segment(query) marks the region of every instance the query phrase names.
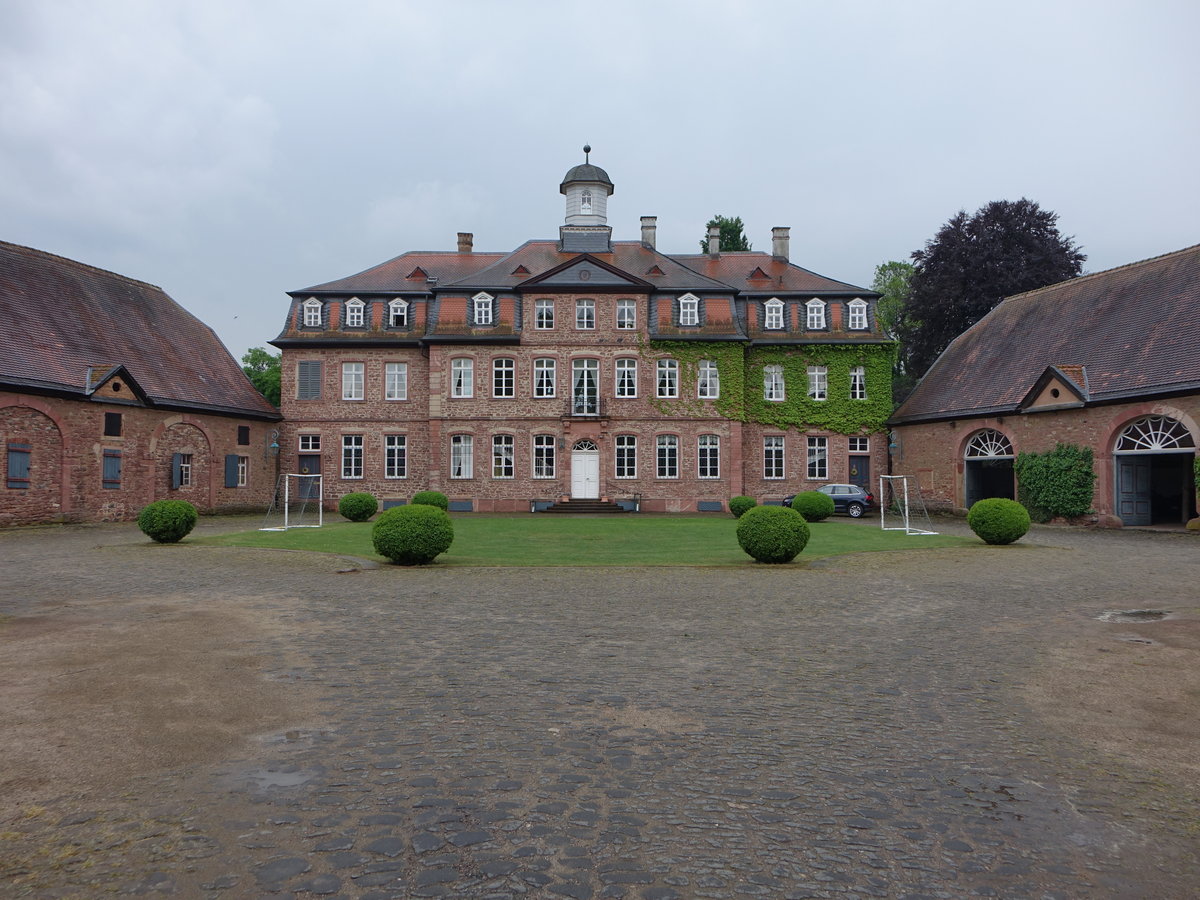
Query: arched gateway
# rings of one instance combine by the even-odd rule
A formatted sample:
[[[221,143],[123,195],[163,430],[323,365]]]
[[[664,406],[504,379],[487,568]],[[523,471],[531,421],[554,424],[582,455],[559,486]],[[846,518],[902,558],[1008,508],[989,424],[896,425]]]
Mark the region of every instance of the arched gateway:
[[[967,443],[964,454],[964,482],[965,506],[969,508],[980,499],[999,497],[1014,500],[1013,447],[1006,435],[994,429],[984,429],[974,434]]]
[[[1118,514],[1125,525],[1143,525],[1184,522],[1195,515],[1195,485],[1192,462],[1196,449],[1195,440],[1183,423],[1166,415],[1150,415],[1131,422],[1118,434],[1113,449]]]

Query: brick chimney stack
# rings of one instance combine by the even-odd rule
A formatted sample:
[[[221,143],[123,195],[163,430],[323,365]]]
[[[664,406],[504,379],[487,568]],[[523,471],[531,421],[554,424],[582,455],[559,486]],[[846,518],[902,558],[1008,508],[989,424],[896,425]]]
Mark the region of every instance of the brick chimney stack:
[[[655,249],[656,245],[656,216],[642,216],[640,220],[641,224],[641,240],[643,244],[648,245],[650,249]]]
[[[458,240],[458,253],[471,253],[473,250],[473,233],[465,232],[459,232],[457,236]]]
[[[774,227],[772,230],[772,253],[773,257],[787,261],[789,257],[790,233],[790,227]]]
[[[716,225],[708,227],[708,256],[717,257],[720,255],[720,227]]]

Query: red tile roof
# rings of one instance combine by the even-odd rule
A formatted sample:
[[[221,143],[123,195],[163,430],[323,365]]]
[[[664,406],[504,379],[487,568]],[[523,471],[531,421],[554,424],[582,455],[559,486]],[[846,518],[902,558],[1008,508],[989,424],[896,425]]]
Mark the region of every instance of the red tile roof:
[[[1048,366],[1057,365],[1066,373],[1083,372],[1090,401],[1097,402],[1200,389],[1200,249],[1200,245],[1007,298],[951,344],[893,416],[893,424],[1014,410]]]
[[[827,292],[850,293],[865,297],[875,297],[874,292],[822,276],[766,253],[754,251],[722,252],[717,258],[704,254],[681,255],[672,257],[680,263],[708,277],[726,284],[743,293]]]
[[[506,253],[479,252],[463,253],[452,251],[430,251],[426,252],[409,252],[353,275],[290,293],[294,296],[315,293],[354,293],[426,290],[425,280],[411,281],[407,277],[417,268],[423,269],[427,276],[437,278],[439,286],[461,279],[511,255]]]
[[[0,241],[0,303],[5,327],[0,330],[0,384],[11,389],[39,389],[85,395],[97,379],[117,365],[124,366],[155,405],[278,418],[278,412],[257,392],[214,332],[155,286],[45,252]]]

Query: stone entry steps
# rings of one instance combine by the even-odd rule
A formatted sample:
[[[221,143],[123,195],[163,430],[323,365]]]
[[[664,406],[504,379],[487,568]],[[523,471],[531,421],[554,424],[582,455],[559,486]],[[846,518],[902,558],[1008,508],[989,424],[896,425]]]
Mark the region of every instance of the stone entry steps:
[[[612,501],[593,499],[573,499],[557,502],[543,510],[548,513],[573,514],[601,514],[624,513],[628,511]]]

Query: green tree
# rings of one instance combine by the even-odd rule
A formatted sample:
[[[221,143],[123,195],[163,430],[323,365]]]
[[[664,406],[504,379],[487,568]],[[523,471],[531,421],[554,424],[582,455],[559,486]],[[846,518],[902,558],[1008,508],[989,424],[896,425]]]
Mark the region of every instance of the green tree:
[[[281,396],[281,354],[268,352],[265,348],[255,347],[242,356],[242,368],[254,387],[274,406],[279,407]]]
[[[900,322],[911,288],[911,279],[915,267],[911,263],[893,260],[877,265],[871,287],[882,296],[877,302],[876,313],[881,329],[889,338],[898,339]],[[915,385],[916,378],[905,371],[905,356],[902,350],[897,355],[893,369],[892,390],[894,403],[898,406],[907,396]]]
[[[719,250],[723,252],[742,251],[749,251],[753,248],[744,233],[744,223],[740,217],[728,217],[716,215],[706,223],[705,235],[700,242],[701,250],[704,254],[708,252],[708,229],[714,226],[720,227]]]
[[[1004,298],[1078,276],[1086,257],[1071,238],[1059,233],[1056,213],[1041,209],[1035,202],[1023,198],[1018,201],[993,201],[969,216],[964,210],[955,215],[922,249],[912,253],[914,264],[910,291],[899,326],[906,372],[916,377],[924,374],[950,342],[998,304]]]

